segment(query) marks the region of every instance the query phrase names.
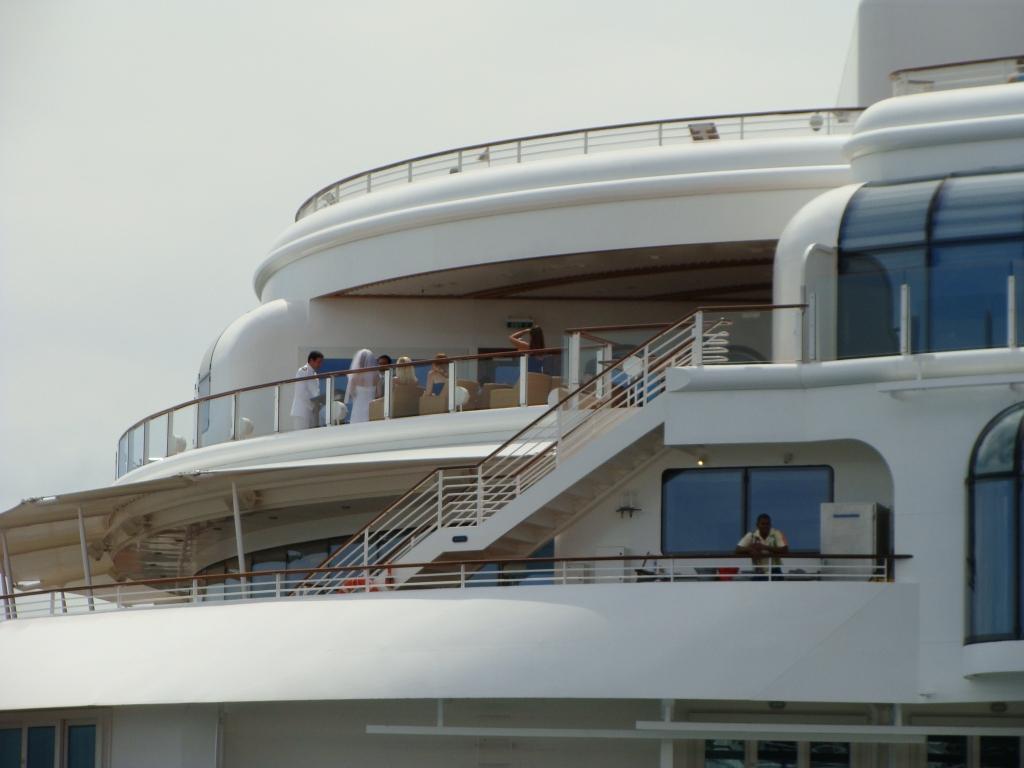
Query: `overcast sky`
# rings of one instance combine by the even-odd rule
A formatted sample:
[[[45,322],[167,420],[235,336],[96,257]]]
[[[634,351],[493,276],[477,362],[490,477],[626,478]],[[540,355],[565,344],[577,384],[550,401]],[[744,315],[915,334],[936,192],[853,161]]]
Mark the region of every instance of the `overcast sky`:
[[[190,398],[203,351],[228,323],[256,305],[251,275],[305,197],[334,180],[370,167],[449,147],[527,134],[621,122],[713,113],[834,106],[854,24],[857,0],[759,0],[418,2],[60,2],[0,0],[0,511],[24,498],[104,486],[113,480],[116,439],[125,428],[150,413]]]

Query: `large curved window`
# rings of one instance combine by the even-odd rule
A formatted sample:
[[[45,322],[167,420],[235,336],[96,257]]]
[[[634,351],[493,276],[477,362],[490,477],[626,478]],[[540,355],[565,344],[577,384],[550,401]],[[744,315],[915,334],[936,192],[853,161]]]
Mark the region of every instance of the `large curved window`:
[[[1022,639],[1021,542],[1021,476],[1022,466],[1020,454],[1022,422],[1024,418],[1024,403],[1009,408],[994,418],[979,437],[972,456],[969,483],[970,490],[968,568],[968,642],[980,642]]]
[[[898,354],[899,350],[902,286],[908,286],[911,352],[921,352],[998,347],[1008,344],[1008,325],[1014,321],[1019,339],[1024,337],[1024,217],[1024,173],[1015,172],[886,185],[865,185],[851,197],[839,232],[837,356],[844,358]],[[1016,318],[1008,318],[1010,277],[1015,277]]]

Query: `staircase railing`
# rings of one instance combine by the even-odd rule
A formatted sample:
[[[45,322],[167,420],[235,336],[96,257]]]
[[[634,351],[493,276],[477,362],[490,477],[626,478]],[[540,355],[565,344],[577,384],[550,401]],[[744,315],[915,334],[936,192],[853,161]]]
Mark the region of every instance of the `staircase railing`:
[[[655,335],[587,381],[563,396],[555,405],[481,461],[471,465],[440,468],[432,472],[335,551],[319,567],[337,570],[309,577],[293,590],[300,594],[338,590],[349,578],[387,579],[388,568],[438,530],[478,526],[552,472],[557,466],[663,393],[669,368],[727,360],[720,354],[733,321],[725,317],[707,318],[708,311],[738,311],[750,307],[709,307],[695,311]],[[375,572],[364,570],[375,565],[381,568]]]

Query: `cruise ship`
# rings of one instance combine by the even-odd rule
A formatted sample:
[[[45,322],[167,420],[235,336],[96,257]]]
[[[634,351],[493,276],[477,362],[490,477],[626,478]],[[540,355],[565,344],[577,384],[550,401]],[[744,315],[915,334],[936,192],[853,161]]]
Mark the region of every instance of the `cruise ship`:
[[[257,268],[252,282],[260,305],[228,325],[202,357],[194,399],[144,417],[122,433],[110,486],[26,500],[0,514],[0,768],[375,766],[786,768],[1020,768],[1024,717],[1024,72],[1024,4],[864,2],[845,78],[848,101],[801,111],[692,116],[490,141],[362,170],[312,194]]]

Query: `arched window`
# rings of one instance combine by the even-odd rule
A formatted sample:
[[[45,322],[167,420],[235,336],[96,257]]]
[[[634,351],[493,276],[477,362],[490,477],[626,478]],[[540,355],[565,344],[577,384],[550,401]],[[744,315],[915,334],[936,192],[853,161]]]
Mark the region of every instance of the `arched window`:
[[[969,479],[969,533],[967,570],[968,622],[967,643],[1022,639],[1022,628],[1021,549],[1021,473],[1021,436],[1024,402],[1007,409],[995,417],[980,435],[972,454]]]

